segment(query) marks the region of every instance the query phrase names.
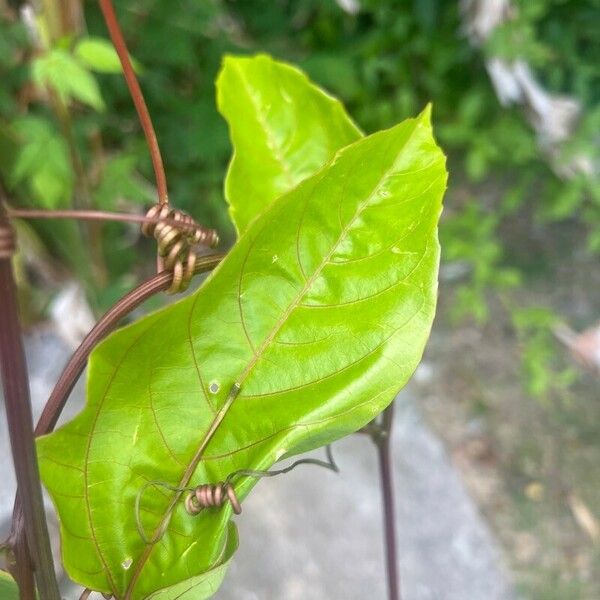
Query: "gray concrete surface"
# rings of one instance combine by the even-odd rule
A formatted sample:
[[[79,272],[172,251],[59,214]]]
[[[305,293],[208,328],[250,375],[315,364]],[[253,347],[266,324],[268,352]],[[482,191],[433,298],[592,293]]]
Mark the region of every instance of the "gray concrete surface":
[[[260,482],[256,492],[244,503],[244,513],[236,519],[240,530],[240,547],[222,587],[216,595],[217,600],[381,600],[386,599],[380,502],[376,456],[371,441],[364,436],[352,436],[334,445],[334,452],[342,473],[338,475],[317,467],[303,466],[285,476]],[[397,520],[403,600],[511,600],[513,594],[496,542],[461,483],[440,442],[422,420],[413,394],[407,389],[398,398],[393,439]],[[27,339],[27,348],[34,410],[38,414],[68,353],[67,349],[50,334],[36,334]],[[5,418],[3,410],[0,419],[0,481],[0,530],[6,531],[14,492],[14,477],[10,462]],[[71,400],[68,413],[74,414],[84,401],[81,384]],[[74,589],[67,585],[64,597],[76,598]]]

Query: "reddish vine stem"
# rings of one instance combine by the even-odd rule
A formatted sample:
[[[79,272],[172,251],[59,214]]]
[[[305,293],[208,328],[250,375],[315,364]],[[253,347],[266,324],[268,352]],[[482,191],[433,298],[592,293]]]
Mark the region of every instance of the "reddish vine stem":
[[[166,177],[162,157],[153,124],[137,78],[130,59],[128,50],[115,13],[111,0],[98,0],[102,11],[108,31],[121,63],[125,79],[147,141],[155,175],[158,194],[159,204],[168,204],[168,193]]]
[[[42,600],[60,600],[47,527],[33,434],[33,424],[26,364],[21,332],[15,282],[11,262],[11,258],[15,248],[14,233],[8,221],[3,207],[0,202],[0,368],[4,392],[6,412],[14,466],[18,487],[23,498],[23,516],[13,524],[23,528],[27,536],[12,548],[14,555],[21,564],[16,565],[15,573],[22,576],[23,584],[20,595],[23,600],[35,600],[35,594],[31,594],[31,564],[28,553],[23,552],[25,542],[30,549],[39,595]]]
[[[104,211],[88,210],[58,210],[26,209],[8,208],[7,206],[6,210],[10,218],[45,219],[67,219],[90,220],[120,222],[129,223],[152,224],[164,223],[172,225],[180,229],[186,229],[192,231],[195,229],[195,225],[186,223],[182,221],[173,219],[159,217],[155,218],[139,215]]]

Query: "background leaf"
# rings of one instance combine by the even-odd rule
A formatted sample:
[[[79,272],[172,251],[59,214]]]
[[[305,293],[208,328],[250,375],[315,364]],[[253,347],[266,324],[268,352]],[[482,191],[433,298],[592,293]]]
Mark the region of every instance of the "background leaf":
[[[12,184],[27,182],[30,190],[38,204],[44,208],[53,209],[69,205],[73,191],[74,177],[70,165],[68,149],[66,144],[62,138],[53,128],[50,123],[42,118],[29,116],[17,119],[12,123],[11,130],[21,143],[16,152],[16,158],[12,174]]]
[[[93,194],[95,205],[104,210],[115,210],[124,201],[142,204],[151,204],[155,199],[155,193],[152,187],[139,176],[136,171],[137,157],[132,154],[121,154],[107,158],[103,168],[101,178]]]
[[[178,487],[219,481],[238,468],[266,469],[279,459],[323,445],[363,426],[388,405],[416,368],[429,333],[435,309],[439,255],[437,225],[446,178],[445,159],[432,138],[428,109],[419,117],[363,139],[341,150],[330,164],[272,204],[252,224],[199,292],[112,335],[94,351],[90,361],[87,406],[75,420],[38,442],[42,475],[60,514],[64,562],[71,577],[89,587],[133,600],[191,578],[219,564],[232,508],[206,511],[191,519],[177,494],[150,487],[142,498],[142,522],[147,533],[166,527],[160,542],[146,547],[136,531],[133,508],[138,491],[147,481],[159,479]],[[243,479],[234,483],[241,499],[248,493],[255,480]],[[232,393],[235,383],[242,387],[238,396]]]
[[[120,73],[122,69],[119,58],[113,46],[110,41],[99,37],[93,37],[90,36],[80,39],[77,43],[74,50],[74,55],[89,68],[95,71],[103,73]],[[139,63],[134,59],[130,57],[134,70],[139,73],[141,70]]]
[[[359,139],[361,132],[348,116],[340,102],[312,83],[302,71],[290,65],[276,61],[265,54],[249,58],[226,56],[217,81],[217,101],[219,110],[228,122],[234,151],[225,181],[225,193],[230,206],[230,213],[239,233],[243,232],[253,218],[278,197],[318,170],[341,148]]]
[[[93,108],[99,112],[104,111],[104,103],[96,79],[79,61],[63,49],[57,48],[51,50],[35,59],[32,64],[32,78],[36,84],[43,88],[49,86],[56,92],[63,101],[76,100]]]

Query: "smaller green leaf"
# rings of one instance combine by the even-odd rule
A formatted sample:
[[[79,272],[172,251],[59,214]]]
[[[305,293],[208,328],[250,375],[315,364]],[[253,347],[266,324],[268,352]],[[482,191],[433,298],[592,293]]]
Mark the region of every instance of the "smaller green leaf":
[[[0,571],[0,600],[19,600],[20,596],[18,587],[11,575],[3,571]]]
[[[225,182],[225,194],[230,206],[231,217],[241,235],[251,221],[276,199],[313,174],[330,160],[337,151],[360,138],[362,134],[347,114],[341,103],[311,82],[300,69],[276,60],[265,54],[252,57],[226,57],[217,80],[217,103],[220,112],[228,122],[234,151]]]
[[[66,51],[61,49],[53,49],[35,59],[32,63],[32,78],[35,84],[43,88],[47,86],[53,89],[65,103],[71,100],[76,100],[91,107],[100,112],[104,110],[104,106],[99,87],[95,78],[80,62]]]
[[[122,69],[119,57],[114,47],[109,41],[102,38],[88,36],[79,40],[74,49],[74,56],[78,58],[88,68],[101,73],[121,73]],[[130,56],[133,68],[138,73],[142,70],[140,63]]]
[[[45,208],[52,209],[67,205],[71,197],[74,183],[67,146],[61,136],[56,132],[48,121],[37,117],[24,117],[15,121],[10,128],[21,143],[19,147],[11,176],[11,180],[14,185],[26,181],[34,198],[39,205]]]

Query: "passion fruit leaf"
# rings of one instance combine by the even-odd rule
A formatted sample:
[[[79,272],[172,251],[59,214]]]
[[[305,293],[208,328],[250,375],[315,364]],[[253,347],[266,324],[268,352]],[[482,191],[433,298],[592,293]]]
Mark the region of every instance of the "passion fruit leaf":
[[[149,598],[149,600],[204,600],[214,595],[220,586],[223,580],[230,561],[238,546],[237,530],[234,524],[229,522],[229,533],[222,557],[218,563],[207,572],[206,572],[154,593]]]
[[[218,109],[228,122],[234,151],[225,182],[225,194],[230,206],[231,217],[239,233],[243,233],[251,221],[277,198],[320,169],[338,150],[360,138],[362,134],[347,114],[342,104],[310,81],[302,71],[295,67],[261,54],[253,57],[226,57],[216,83]]]
[[[142,526],[154,543],[146,544],[137,531],[134,507],[139,491],[147,482],[158,480],[179,488],[221,481],[237,469],[268,469],[277,460],[333,441],[362,427],[387,406],[417,368],[435,312],[439,255],[437,226],[446,179],[445,158],[433,140],[428,109],[417,118],[362,139],[340,150],[331,162],[275,202],[254,219],[230,253],[196,293],[113,334],[94,350],[89,363],[87,406],[73,421],[38,442],[42,475],[60,516],[64,562],[69,575],[81,584],[129,600],[152,597],[184,582],[201,582],[203,574],[221,566],[230,537],[231,506],[206,510],[193,518],[185,512],[182,494],[151,485],[140,499]],[[256,480],[242,477],[233,482],[240,500],[246,496]]]

